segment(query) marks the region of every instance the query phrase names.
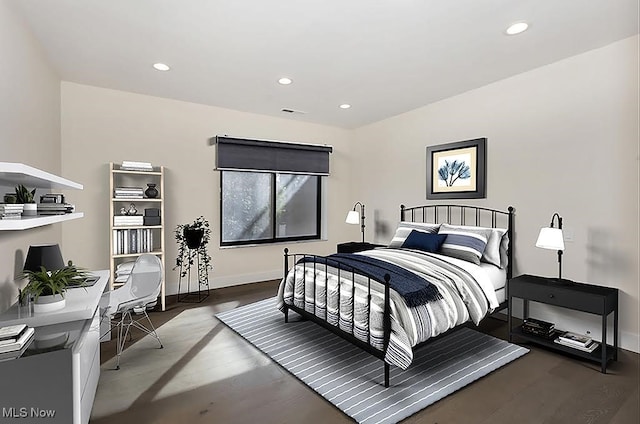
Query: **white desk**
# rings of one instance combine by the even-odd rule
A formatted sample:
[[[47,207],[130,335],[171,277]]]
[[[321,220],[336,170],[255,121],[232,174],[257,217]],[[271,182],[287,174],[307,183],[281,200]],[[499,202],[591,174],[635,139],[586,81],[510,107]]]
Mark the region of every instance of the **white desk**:
[[[21,358],[0,362],[0,405],[13,416],[2,415],[0,423],[23,423],[31,419],[53,424],[88,424],[100,372],[100,316],[98,308],[100,298],[108,282],[109,270],[92,272],[100,278],[93,286],[69,289],[65,295],[66,303],[65,308],[53,312],[35,314],[29,309],[15,304],[0,316],[0,326],[23,323],[35,328],[35,340],[25,352]],[[30,415],[35,410],[55,410],[55,416],[45,419]],[[21,418],[22,411],[29,415]]]
[[[102,270],[100,271],[92,271],[91,274],[98,276],[99,280],[94,285],[87,287],[78,287],[67,290],[65,295],[66,303],[64,308],[59,310],[46,313],[33,313],[32,308],[21,306],[16,302],[6,311],[0,315],[0,326],[4,326],[22,323],[35,328],[43,326],[69,322],[80,320],[87,320],[92,319],[109,279],[109,270]]]

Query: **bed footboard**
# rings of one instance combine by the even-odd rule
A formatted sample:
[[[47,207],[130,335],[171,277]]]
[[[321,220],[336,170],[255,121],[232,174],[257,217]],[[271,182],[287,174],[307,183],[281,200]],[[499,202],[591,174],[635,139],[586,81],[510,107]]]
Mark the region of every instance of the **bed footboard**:
[[[303,258],[311,259],[311,262],[302,262],[303,273],[306,273],[305,267],[313,268],[314,272],[313,284],[314,302],[313,300],[314,314],[292,304],[284,303],[283,311],[285,323],[288,323],[289,318],[288,313],[290,309],[302,316],[324,327],[333,333],[356,345],[374,356],[383,360],[384,366],[384,386],[389,388],[389,365],[384,360],[389,343],[391,330],[390,286],[389,288],[390,275],[385,273],[384,282],[379,283],[384,285],[383,339],[383,350],[378,350],[371,345],[371,327],[367,325],[366,343],[354,335],[355,317],[355,284],[352,284],[351,321],[351,333],[343,330],[338,326],[329,323],[327,319],[328,311],[328,303],[327,276],[324,283],[326,304],[324,318],[315,314],[316,278],[315,269],[318,263],[328,266],[326,257],[312,254],[289,254],[289,248],[284,248],[284,279],[293,268],[295,273],[295,267],[299,260]],[[355,274],[363,275],[361,271],[357,273],[355,269],[347,265],[341,265],[337,267],[338,277],[338,323],[340,319],[341,310],[340,301],[340,274],[351,275],[351,281],[355,281]],[[364,275],[367,280],[367,294],[368,298],[367,323],[370,324],[371,304],[371,277]],[[308,282],[303,278],[303,291],[305,295]]]

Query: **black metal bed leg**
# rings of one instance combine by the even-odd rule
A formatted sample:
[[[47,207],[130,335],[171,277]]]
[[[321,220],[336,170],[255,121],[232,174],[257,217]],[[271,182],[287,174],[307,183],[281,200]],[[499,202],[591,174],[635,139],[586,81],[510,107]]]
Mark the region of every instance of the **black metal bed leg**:
[[[287,323],[288,323],[288,315],[289,309],[285,303],[284,308],[284,322]]]
[[[388,388],[389,386],[389,381],[390,367],[388,363],[384,362],[384,384],[385,388]]]

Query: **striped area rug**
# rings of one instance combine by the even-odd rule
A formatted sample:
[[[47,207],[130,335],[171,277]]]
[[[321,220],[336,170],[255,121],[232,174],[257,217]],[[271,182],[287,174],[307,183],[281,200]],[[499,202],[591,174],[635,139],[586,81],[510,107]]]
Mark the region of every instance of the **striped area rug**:
[[[216,315],[220,320],[358,423],[395,423],[419,411],[450,394],[527,353],[527,349],[467,328],[462,328],[418,350],[413,363],[407,371],[391,366],[390,388],[385,388],[383,384],[383,362],[363,351],[311,321],[291,321],[299,316],[290,310],[290,322],[285,325],[282,313],[275,308],[275,297]]]

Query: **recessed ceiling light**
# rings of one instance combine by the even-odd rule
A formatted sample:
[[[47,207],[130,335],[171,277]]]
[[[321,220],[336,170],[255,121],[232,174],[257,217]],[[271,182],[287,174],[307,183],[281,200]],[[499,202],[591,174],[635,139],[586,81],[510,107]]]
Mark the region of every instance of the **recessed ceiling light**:
[[[341,104],[339,107],[342,109],[347,109],[351,108],[351,105],[349,104]]]
[[[166,71],[170,70],[170,67],[167,65],[163,63],[157,63],[153,64],[153,66],[156,70],[161,71]]]
[[[529,25],[525,22],[518,22],[509,26],[506,30],[506,34],[510,35],[514,35],[519,34],[527,30]]]
[[[278,83],[282,85],[288,85],[292,83],[292,80],[289,78],[285,77],[278,79]]]

